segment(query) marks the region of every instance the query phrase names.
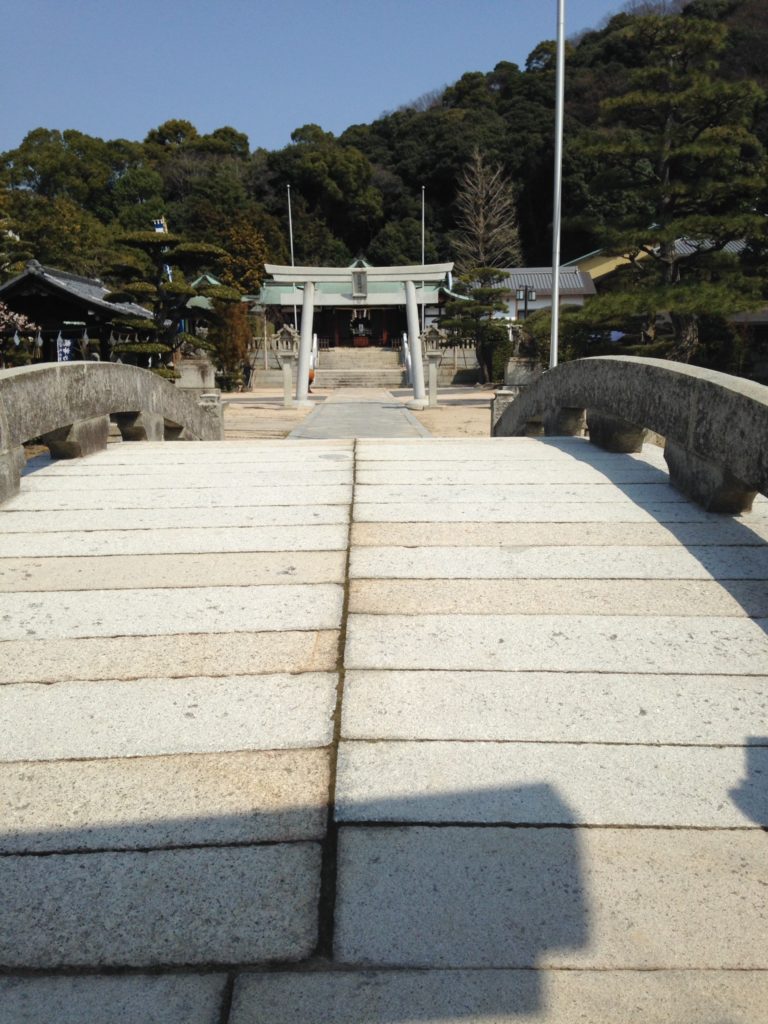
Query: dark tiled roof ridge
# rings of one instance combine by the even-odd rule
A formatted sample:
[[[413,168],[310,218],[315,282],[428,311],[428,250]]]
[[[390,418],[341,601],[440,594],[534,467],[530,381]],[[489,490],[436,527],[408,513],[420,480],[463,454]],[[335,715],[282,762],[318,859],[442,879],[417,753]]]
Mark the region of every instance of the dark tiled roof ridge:
[[[60,270],[54,266],[43,266],[40,262],[38,265],[47,278],[56,278],[60,281],[72,281],[82,285],[93,285],[106,291],[110,291],[99,278],[86,278],[85,274],[77,273],[73,273],[72,270]],[[36,266],[29,269],[37,270]]]

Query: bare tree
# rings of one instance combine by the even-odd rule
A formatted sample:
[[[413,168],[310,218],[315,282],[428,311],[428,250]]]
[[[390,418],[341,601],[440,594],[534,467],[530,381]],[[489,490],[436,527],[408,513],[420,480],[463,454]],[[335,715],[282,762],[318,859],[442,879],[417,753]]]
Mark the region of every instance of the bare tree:
[[[515,186],[505,177],[502,166],[487,164],[479,149],[475,149],[459,180],[459,189],[456,200],[458,230],[453,237],[457,268],[462,274],[479,267],[507,267],[519,264],[522,257],[517,221]]]

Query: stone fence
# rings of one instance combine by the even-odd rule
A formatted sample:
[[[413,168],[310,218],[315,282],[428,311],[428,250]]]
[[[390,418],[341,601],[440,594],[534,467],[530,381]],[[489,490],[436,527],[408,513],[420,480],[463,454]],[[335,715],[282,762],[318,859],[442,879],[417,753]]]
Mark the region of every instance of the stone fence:
[[[664,453],[672,482],[678,489],[710,511],[735,514],[749,510],[757,492],[768,494],[768,387],[741,378],[680,363],[656,359],[618,356],[589,358],[561,364],[525,388],[505,405],[502,395],[494,407],[492,433],[496,436],[515,436],[527,433],[529,422],[540,417],[546,435],[582,435],[587,429],[590,441],[612,452],[639,452],[648,430],[664,436]]]
[[[0,371],[0,502],[19,490],[19,471],[24,461],[22,444],[37,438],[50,449],[53,458],[75,458],[106,447],[111,422],[117,425],[124,440],[219,440],[222,436],[221,405],[215,397],[210,401],[191,396],[149,371],[126,365],[102,362],[44,363]]]

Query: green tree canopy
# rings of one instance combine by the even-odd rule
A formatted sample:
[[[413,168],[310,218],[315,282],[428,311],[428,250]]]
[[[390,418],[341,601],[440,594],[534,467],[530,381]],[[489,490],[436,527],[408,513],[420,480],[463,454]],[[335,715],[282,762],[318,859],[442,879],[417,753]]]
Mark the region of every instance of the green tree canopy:
[[[675,333],[671,352],[676,358],[691,359],[698,347],[697,318],[704,314],[726,315],[759,302],[762,283],[750,273],[743,257],[765,239],[765,217],[756,205],[765,182],[765,151],[751,129],[764,95],[754,82],[727,82],[717,77],[718,60],[726,41],[726,27],[704,19],[648,16],[633,19],[617,30],[618,40],[645,54],[645,62],[624,77],[613,95],[602,101],[599,129],[583,143],[598,167],[591,185],[595,209],[600,211],[600,233],[611,252],[629,255],[634,272],[622,291],[602,301],[631,314],[669,313]]]

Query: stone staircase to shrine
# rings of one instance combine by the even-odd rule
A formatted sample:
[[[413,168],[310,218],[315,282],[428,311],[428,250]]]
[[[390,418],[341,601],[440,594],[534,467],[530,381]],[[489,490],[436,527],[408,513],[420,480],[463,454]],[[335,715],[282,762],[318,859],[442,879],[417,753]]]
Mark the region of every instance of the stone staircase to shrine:
[[[366,388],[391,390],[407,386],[405,370],[401,364],[399,349],[372,347],[366,348],[342,347],[321,350],[314,386],[319,389]],[[456,383],[473,384],[477,379],[477,371],[473,353],[470,359],[463,351],[457,361],[450,349],[440,366],[438,380],[441,387]],[[267,370],[257,366],[252,373],[252,387],[282,387],[282,371],[273,365]],[[428,368],[425,362],[425,380]]]

